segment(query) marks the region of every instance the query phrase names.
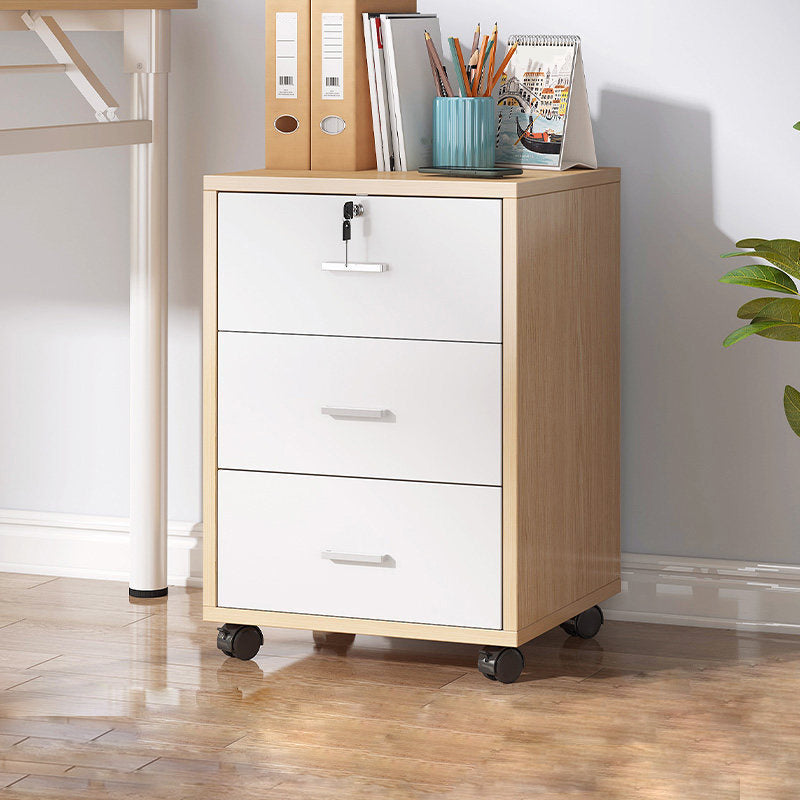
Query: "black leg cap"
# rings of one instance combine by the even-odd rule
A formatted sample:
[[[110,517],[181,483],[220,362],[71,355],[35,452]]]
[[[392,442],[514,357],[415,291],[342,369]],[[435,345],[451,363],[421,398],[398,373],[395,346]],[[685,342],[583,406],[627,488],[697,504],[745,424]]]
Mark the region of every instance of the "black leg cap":
[[[168,596],[168,587],[164,587],[166,588],[153,590],[140,590],[132,588],[129,588],[129,596],[136,598],[154,598]]]

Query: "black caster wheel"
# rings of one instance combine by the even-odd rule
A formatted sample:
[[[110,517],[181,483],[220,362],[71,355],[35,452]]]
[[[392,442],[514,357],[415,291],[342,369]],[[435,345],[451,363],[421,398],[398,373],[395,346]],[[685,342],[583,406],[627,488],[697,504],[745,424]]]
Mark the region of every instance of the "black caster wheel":
[[[217,647],[228,656],[243,660],[250,660],[257,654],[263,642],[263,635],[259,627],[248,625],[240,625],[227,623],[218,628]]]
[[[603,613],[599,606],[596,605],[591,608],[577,615],[563,623],[560,626],[567,634],[584,639],[591,639],[598,633],[604,621]]]
[[[486,646],[479,652],[478,661],[478,670],[488,679],[507,684],[515,682],[521,674],[524,667],[524,657],[520,650],[516,648]]]
[[[316,649],[326,648],[338,650],[344,650],[350,647],[353,643],[355,639],[355,634],[321,631],[313,631],[313,639]]]

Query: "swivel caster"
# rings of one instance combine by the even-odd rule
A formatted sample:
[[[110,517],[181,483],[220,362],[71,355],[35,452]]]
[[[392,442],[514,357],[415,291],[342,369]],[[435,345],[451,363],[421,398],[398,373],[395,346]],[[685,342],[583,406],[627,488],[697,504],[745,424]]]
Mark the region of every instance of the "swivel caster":
[[[567,634],[584,639],[591,639],[598,633],[604,621],[603,613],[599,606],[596,605],[591,608],[577,615],[561,624],[560,626]]]
[[[313,633],[313,640],[316,648],[319,649],[325,648],[337,650],[345,650],[351,646],[355,639],[355,634],[323,631],[315,631]]]
[[[491,680],[507,684],[515,682],[521,674],[524,667],[524,656],[518,648],[485,646],[479,653],[477,666],[479,671],[486,677]]]
[[[250,660],[257,654],[263,642],[263,635],[259,627],[248,625],[240,625],[227,623],[218,628],[217,647],[228,656],[243,660]]]

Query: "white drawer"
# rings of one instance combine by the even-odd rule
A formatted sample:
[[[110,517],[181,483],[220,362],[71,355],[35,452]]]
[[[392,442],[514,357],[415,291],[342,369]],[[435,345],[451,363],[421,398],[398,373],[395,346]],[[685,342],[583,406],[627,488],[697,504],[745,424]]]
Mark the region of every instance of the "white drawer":
[[[223,330],[491,342],[501,342],[501,200],[485,199],[374,197],[281,194],[219,193],[218,254],[219,329]],[[348,262],[385,263],[384,272],[324,271],[322,262],[345,262],[342,235],[343,203],[354,199],[364,205],[366,215],[353,221]]]
[[[223,468],[495,485],[501,484],[501,345],[486,344],[220,332],[218,356],[218,465]]]
[[[225,607],[499,629],[501,625],[501,488],[341,478],[237,472],[218,471],[218,605]]]

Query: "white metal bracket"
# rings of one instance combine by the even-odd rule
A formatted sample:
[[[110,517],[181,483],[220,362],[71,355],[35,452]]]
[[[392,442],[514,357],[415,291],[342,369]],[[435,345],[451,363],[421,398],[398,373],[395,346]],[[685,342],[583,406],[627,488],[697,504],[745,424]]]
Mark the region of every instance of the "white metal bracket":
[[[59,64],[65,65],[65,73],[95,111],[96,118],[101,122],[116,121],[119,104],[83,59],[64,31],[52,16],[43,15],[33,12],[24,12],[22,19],[26,26],[38,36]]]
[[[133,9],[123,11],[123,71],[130,74],[158,74],[169,73],[171,68],[170,46],[171,18],[169,14],[159,13],[148,10]]]

